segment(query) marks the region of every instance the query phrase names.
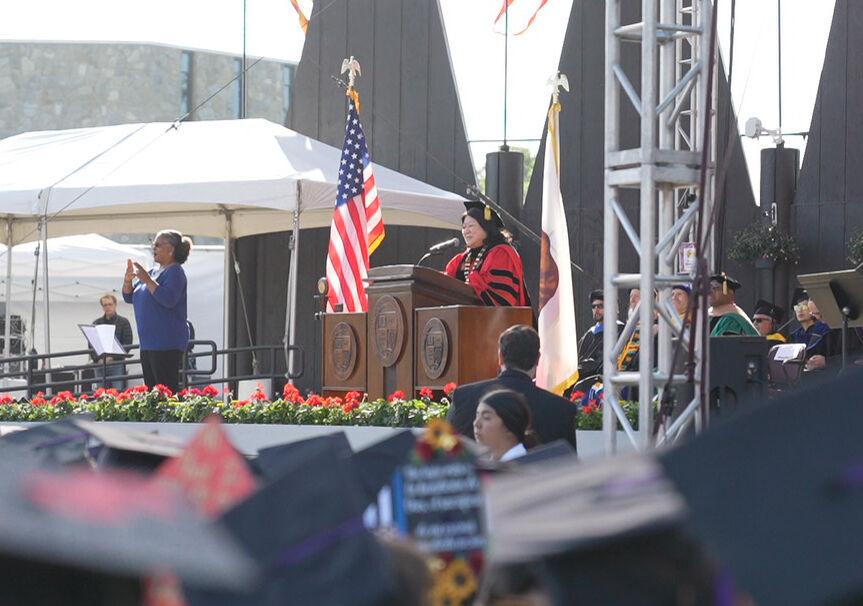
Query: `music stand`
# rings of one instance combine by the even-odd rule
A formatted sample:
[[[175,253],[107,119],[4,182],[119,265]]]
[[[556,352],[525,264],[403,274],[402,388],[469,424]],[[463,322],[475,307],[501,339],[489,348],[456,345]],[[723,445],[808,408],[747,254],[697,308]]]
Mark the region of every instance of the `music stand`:
[[[78,324],[79,328],[96,354],[96,358],[102,360],[102,388],[106,388],[108,380],[107,370],[108,362],[108,357],[120,357],[127,358],[132,357],[132,354],[127,353],[124,347],[116,338],[116,326],[109,324],[94,325],[90,324]]]
[[[863,327],[863,276],[860,272],[863,263],[855,269],[799,275],[798,279],[800,283],[807,291],[811,300],[815,302],[822,314],[824,321],[831,326],[842,326],[842,371],[846,369],[847,359],[847,331],[849,327]]]

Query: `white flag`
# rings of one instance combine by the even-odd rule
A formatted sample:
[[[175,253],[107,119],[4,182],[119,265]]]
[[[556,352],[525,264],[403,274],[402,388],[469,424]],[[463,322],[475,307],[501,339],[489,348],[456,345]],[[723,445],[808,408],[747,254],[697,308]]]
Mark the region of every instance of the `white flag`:
[[[542,207],[542,234],[540,264],[538,329],[541,345],[541,352],[536,379],[537,386],[561,394],[578,380],[578,361],[574,298],[570,265],[569,239],[560,186],[559,171],[559,120],[560,104],[556,102],[550,107],[544,161],[544,173]]]

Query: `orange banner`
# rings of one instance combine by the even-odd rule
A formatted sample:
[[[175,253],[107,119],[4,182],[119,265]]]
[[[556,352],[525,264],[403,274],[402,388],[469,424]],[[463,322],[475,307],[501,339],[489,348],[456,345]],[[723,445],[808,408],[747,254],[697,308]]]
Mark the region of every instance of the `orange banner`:
[[[528,28],[532,25],[536,18],[539,11],[547,4],[548,0],[539,0],[539,4],[531,16],[524,28],[514,34],[515,35],[520,35],[527,31]],[[516,0],[504,0],[503,4],[493,24],[497,24],[500,19],[505,15],[508,9]]]
[[[308,18],[305,16],[299,4],[298,0],[290,0],[292,5],[297,13],[299,20],[299,24],[305,34],[307,32],[309,22]]]

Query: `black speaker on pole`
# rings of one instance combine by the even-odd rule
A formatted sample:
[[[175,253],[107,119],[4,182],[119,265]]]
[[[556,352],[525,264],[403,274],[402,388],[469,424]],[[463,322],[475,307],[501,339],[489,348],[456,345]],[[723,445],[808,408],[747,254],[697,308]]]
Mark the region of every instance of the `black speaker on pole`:
[[[506,146],[502,146],[499,151],[486,154],[486,188],[485,193],[505,210],[519,220],[524,200],[524,153],[512,151]],[[517,227],[504,217],[504,221],[515,237],[518,238]]]
[[[798,149],[784,147],[780,142],[775,148],[762,149],[761,154],[760,204],[763,219],[777,226],[782,232],[791,233],[791,206],[795,196],[799,172],[800,154]],[[779,264],[774,267],[759,269],[756,288],[759,298],[768,300],[784,309],[789,309],[790,290],[792,286],[788,267],[784,264]]]

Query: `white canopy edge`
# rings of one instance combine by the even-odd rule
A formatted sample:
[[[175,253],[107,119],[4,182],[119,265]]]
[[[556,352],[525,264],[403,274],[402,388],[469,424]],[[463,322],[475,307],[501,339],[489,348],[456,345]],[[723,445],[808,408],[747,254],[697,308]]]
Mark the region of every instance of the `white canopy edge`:
[[[27,133],[0,141],[0,222],[0,242],[7,242],[10,223],[13,244],[38,239],[38,221],[47,214],[50,237],[98,232],[152,233],[168,226],[193,235],[224,236],[226,215],[230,214],[233,237],[289,230],[293,227],[293,214],[299,207],[301,228],[328,227],[331,221],[342,151],[265,120],[263,119],[187,122],[173,128],[168,122]],[[373,166],[385,224],[459,229],[464,198],[378,165]]]

